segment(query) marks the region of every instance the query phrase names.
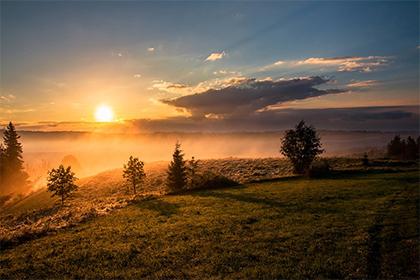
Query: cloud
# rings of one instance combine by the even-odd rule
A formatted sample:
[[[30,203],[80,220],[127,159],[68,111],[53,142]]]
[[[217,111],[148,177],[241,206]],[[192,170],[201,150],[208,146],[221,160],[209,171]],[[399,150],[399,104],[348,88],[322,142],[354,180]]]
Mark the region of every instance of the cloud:
[[[0,103],[7,103],[11,102],[17,98],[14,95],[10,94],[7,95],[0,95]]]
[[[313,57],[303,60],[297,61],[296,64],[297,66],[308,65],[317,65],[329,67],[337,67],[338,72],[348,72],[353,71],[366,72],[370,72],[389,63],[389,57],[381,56],[369,56],[365,57],[339,57],[327,58]]]
[[[378,81],[374,80],[366,80],[364,81],[355,81],[348,84],[347,83],[347,87],[354,88],[366,88],[378,85],[379,83]]]
[[[140,78],[143,76],[140,74],[134,74],[133,77],[136,78]]]
[[[207,61],[214,61],[222,59],[227,54],[223,51],[219,53],[215,52],[217,53],[212,53],[204,60]]]
[[[339,89],[329,89],[321,90],[314,87],[327,83],[330,80],[316,76],[314,77],[309,77],[289,79],[281,79],[274,81],[270,79],[259,80],[254,78],[244,78],[237,80],[233,80],[222,88],[211,88],[201,93],[197,93],[169,100],[161,100],[165,103],[177,107],[186,109],[194,116],[204,116],[210,114],[217,115],[220,117],[228,117],[234,115],[246,115],[254,113],[271,105],[289,101],[309,98],[329,94],[333,94],[345,92],[345,90]]]
[[[155,50],[155,48],[154,47],[151,47],[147,48],[147,51],[150,52],[154,52]]]
[[[238,84],[242,82],[248,78],[240,76],[232,76],[234,77],[229,77],[221,79],[215,79],[198,83],[197,85],[189,85],[178,83],[174,83],[166,81],[161,80],[157,80],[153,81],[153,85],[148,89],[156,89],[164,92],[182,96],[186,95],[190,95],[204,92],[211,89],[219,89]]]

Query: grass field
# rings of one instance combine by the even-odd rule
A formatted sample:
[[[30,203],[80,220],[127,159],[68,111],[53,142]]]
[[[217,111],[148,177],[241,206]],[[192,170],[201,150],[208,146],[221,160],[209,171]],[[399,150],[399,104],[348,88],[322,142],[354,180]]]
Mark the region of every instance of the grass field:
[[[135,203],[112,213],[19,245],[15,247],[0,251],[0,279],[81,278],[138,278],[219,279],[332,278],[419,278],[419,233],[419,175],[417,171],[365,171],[342,173],[333,178],[312,180],[299,178],[287,178],[269,182],[250,184],[228,189],[203,190],[181,195],[171,195]]]

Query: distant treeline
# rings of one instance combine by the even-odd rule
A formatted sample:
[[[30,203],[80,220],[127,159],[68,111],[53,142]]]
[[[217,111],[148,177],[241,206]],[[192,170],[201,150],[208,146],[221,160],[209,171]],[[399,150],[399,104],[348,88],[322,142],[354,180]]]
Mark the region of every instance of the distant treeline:
[[[414,160],[419,159],[420,151],[420,135],[416,141],[413,137],[409,136],[405,139],[402,139],[398,134],[388,143],[387,148],[387,156],[393,159],[406,160]]]

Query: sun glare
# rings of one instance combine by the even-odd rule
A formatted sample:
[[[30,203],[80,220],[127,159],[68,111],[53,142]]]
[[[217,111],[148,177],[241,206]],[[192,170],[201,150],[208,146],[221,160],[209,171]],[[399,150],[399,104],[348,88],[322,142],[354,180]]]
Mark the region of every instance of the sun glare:
[[[114,118],[114,114],[112,110],[113,109],[106,105],[101,105],[97,107],[95,113],[95,118],[97,122],[112,122]]]

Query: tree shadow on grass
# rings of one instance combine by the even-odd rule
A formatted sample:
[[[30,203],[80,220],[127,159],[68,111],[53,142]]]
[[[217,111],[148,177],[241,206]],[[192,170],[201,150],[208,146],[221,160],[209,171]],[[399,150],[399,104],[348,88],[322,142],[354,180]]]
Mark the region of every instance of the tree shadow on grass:
[[[277,208],[284,207],[287,205],[285,204],[280,202],[272,199],[266,198],[256,197],[255,195],[251,194],[236,194],[225,192],[208,191],[206,192],[196,192],[192,195],[196,196],[205,197],[213,197],[223,199],[234,200],[242,202],[260,204],[271,207],[275,207]]]
[[[151,210],[157,212],[161,215],[168,217],[170,217],[173,215],[178,213],[180,206],[176,204],[167,202],[160,199],[150,199],[152,200],[143,201],[136,204],[136,207],[143,209]]]

